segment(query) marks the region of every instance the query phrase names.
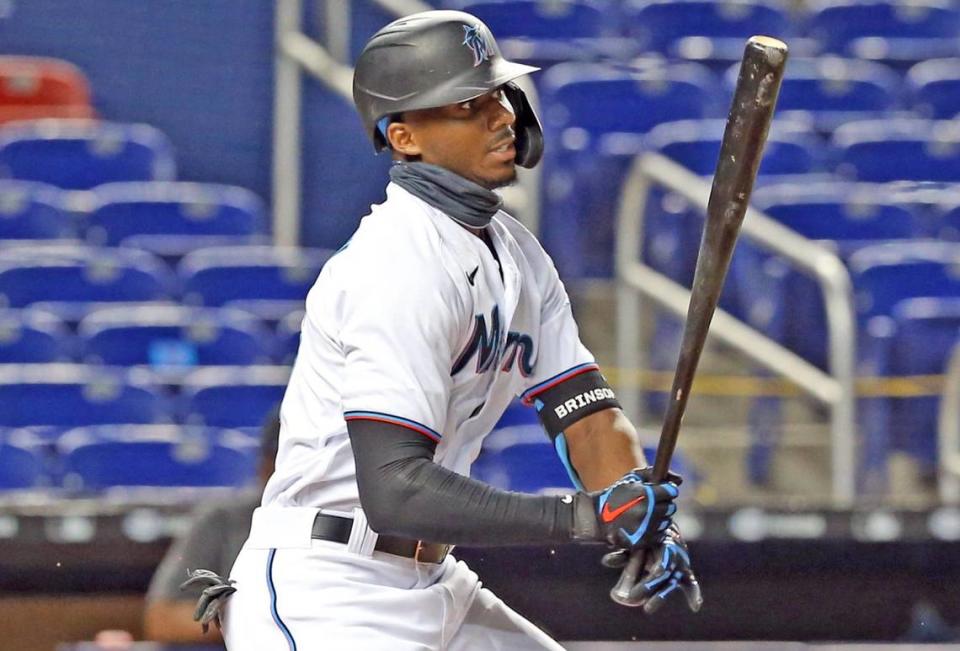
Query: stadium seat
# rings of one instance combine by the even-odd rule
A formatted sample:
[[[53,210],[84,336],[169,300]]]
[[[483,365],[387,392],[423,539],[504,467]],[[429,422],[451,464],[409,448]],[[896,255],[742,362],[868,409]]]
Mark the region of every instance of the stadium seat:
[[[185,304],[216,306],[242,301],[244,309],[257,311],[257,302],[265,302],[269,306],[279,301],[287,305],[284,315],[291,311],[290,306],[295,303],[301,307],[308,291],[315,281],[320,269],[333,252],[320,249],[303,249],[264,246],[216,247],[194,251],[185,256],[177,268],[183,284]]]
[[[0,364],[71,362],[75,353],[72,335],[62,321],[52,314],[40,310],[0,308]]]
[[[238,187],[209,184],[165,182],[129,182],[100,185],[93,190],[93,205],[87,218],[86,239],[90,244],[111,246],[126,245],[146,249],[164,257],[178,258],[190,251],[212,245],[247,244],[255,241],[254,236],[264,233],[266,228],[265,207],[260,199],[250,191]]]
[[[678,57],[690,60],[714,60],[727,62],[741,59],[745,40],[759,33],[783,39],[789,32],[788,14],[784,8],[775,4],[754,0],[727,0],[720,2],[704,0],[629,0],[623,4],[624,21],[628,35],[637,40],[642,50],[654,50],[674,58]]]
[[[895,0],[813,0],[805,4],[810,14],[807,24],[807,34],[820,44],[822,51],[844,54],[857,58],[880,60],[893,63],[918,61],[936,57],[950,56],[958,52],[958,38],[960,34],[960,11],[948,0],[913,0],[906,2]]]
[[[49,481],[46,475],[44,467],[44,442],[26,430],[6,429],[0,429],[0,491],[28,489],[36,488],[45,485]]]
[[[273,350],[272,338],[259,321],[245,312],[223,308],[199,308],[170,305],[105,308],[94,310],[79,323],[78,332],[81,339],[81,357],[83,362],[122,366],[148,365],[159,370],[174,370],[207,365],[245,365],[271,363]]]
[[[960,114],[960,57],[923,61],[910,68],[906,75],[906,80],[911,96],[913,109],[925,117],[940,119],[950,119]]]
[[[753,195],[752,205],[809,239],[848,242],[905,239],[922,235],[922,228],[910,207],[896,202],[888,189],[881,185],[836,182],[810,185],[783,184],[758,188]]]
[[[612,132],[643,133],[663,122],[685,119],[696,119],[720,115],[715,79],[708,69],[696,64],[652,64],[642,69],[623,68],[602,64],[570,63],[556,66],[543,75],[543,113],[545,129],[560,136],[559,145],[576,150],[586,149],[598,135]]]
[[[56,444],[64,465],[64,487],[74,490],[92,491],[118,487],[150,486],[155,487],[244,487],[254,483],[256,475],[257,442],[237,431],[165,425],[115,425],[72,429],[62,435]]]
[[[942,298],[917,298],[902,300],[893,307],[892,327],[871,351],[874,358],[867,362],[876,375],[893,377],[941,375],[945,372],[950,353],[960,337],[960,295]],[[866,420],[864,463],[868,473],[883,472],[890,450],[906,452],[919,463],[921,476],[932,481],[937,467],[938,396],[923,396],[895,395],[880,401],[870,401],[871,417]]]
[[[837,148],[840,161],[836,169],[839,174],[862,181],[886,182],[896,180],[909,180],[951,182],[960,181],[960,126],[950,121],[931,121],[916,119],[892,119],[888,120],[867,120],[848,123],[836,128],[831,143]]]
[[[172,147],[166,136],[155,128],[144,124],[128,124],[82,120],[54,120],[50,119],[14,123],[0,129],[0,177],[44,182],[66,189],[88,189],[101,184],[117,181],[173,181],[176,172]]]
[[[619,36],[615,19],[611,19],[609,5],[595,0],[567,0],[563,2],[543,2],[539,0],[448,0],[444,6],[465,11],[482,19],[496,36],[498,45],[506,58],[545,68],[566,61],[580,61],[599,60],[605,53],[624,59],[637,52],[636,44]]]
[[[292,364],[297,354],[299,347],[301,325],[305,315],[304,310],[296,310],[280,320],[277,326],[277,361],[283,364]]]
[[[905,299],[916,297],[941,297],[960,296],[960,277],[956,273],[960,259],[960,244],[934,241],[913,241],[898,243],[886,243],[862,248],[851,255],[849,263],[856,293],[857,312],[862,321],[878,315],[891,315],[896,304]]]
[[[889,68],[881,64],[832,56],[817,58],[791,58],[777,100],[777,121],[794,118],[810,120],[821,132],[831,132],[842,123],[860,119],[878,118],[897,110],[901,87],[901,77]],[[725,79],[726,88],[732,93],[739,73],[739,64],[728,69]]]
[[[607,143],[625,140],[641,144],[644,139],[638,137],[661,123],[683,119],[699,119],[719,115],[715,79],[704,67],[694,64],[672,66],[656,65],[644,70],[624,70],[605,65],[561,64],[545,73],[543,81],[544,126],[549,144],[543,164],[543,205],[540,238],[564,278],[610,275],[613,228],[612,212],[630,158],[621,153],[604,160]]]
[[[0,56],[0,124],[13,121],[46,118],[93,118],[95,113],[90,103],[90,92],[89,83],[82,71],[69,62],[53,58],[20,56]]]
[[[19,239],[31,240],[48,239],[76,239],[77,231],[66,211],[61,193],[57,188],[44,184],[20,181],[0,180],[0,240]]]
[[[255,366],[243,368],[209,368],[195,370],[183,380],[182,389],[184,422],[188,424],[222,427],[252,428],[261,426],[270,411],[283,397],[290,371],[288,366]]]
[[[519,443],[497,450],[485,450],[471,467],[471,476],[501,489],[533,493],[555,490],[571,491],[573,487],[572,481],[549,440],[541,435],[541,442]]]
[[[153,384],[153,377],[116,369],[97,368],[81,365],[49,364],[23,365],[11,364],[0,366],[0,427],[48,426],[58,428],[97,424],[132,423],[161,423],[170,420],[170,406]]]
[[[19,307],[35,304],[42,304],[57,312],[66,320],[72,321],[92,303],[166,300],[176,294],[176,278],[162,262],[149,253],[130,249],[88,247],[75,245],[52,245],[0,248],[0,305]]]

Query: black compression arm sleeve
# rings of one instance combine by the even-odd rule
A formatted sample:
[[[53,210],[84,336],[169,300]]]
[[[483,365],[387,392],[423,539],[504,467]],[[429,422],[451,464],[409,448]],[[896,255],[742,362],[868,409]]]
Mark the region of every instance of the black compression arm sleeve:
[[[444,468],[432,461],[436,444],[421,434],[401,426],[370,420],[350,420],[347,425],[355,460],[361,504],[371,527],[377,532],[440,543],[496,546],[596,539],[596,523],[590,498],[582,494],[570,498],[558,496],[538,496],[499,490]]]

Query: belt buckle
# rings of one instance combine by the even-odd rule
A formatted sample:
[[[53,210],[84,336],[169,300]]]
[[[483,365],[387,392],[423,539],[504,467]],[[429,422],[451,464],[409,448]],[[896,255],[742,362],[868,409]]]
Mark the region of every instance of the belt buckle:
[[[427,562],[437,564],[442,563],[445,559],[451,548],[451,545],[445,545],[426,543],[422,540],[417,540],[416,546],[413,558],[416,562]],[[421,552],[422,552],[429,547],[435,547],[440,551],[437,558],[434,560],[421,560]]]

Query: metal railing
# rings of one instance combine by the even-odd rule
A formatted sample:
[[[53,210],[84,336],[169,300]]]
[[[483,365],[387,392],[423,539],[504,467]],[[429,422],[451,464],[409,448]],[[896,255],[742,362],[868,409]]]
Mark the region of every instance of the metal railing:
[[[828,329],[829,372],[825,372],[720,308],[712,320],[710,333],[763,367],[792,381],[805,393],[830,409],[832,499],[837,506],[850,505],[855,498],[855,367],[856,333],[852,291],[849,275],[842,262],[836,255],[790,230],[753,208],[748,208],[742,229],[742,236],[788,260],[792,266],[813,277],[823,293]],[[617,350],[619,363],[626,368],[647,368],[644,358],[641,312],[643,300],[649,299],[682,318],[686,316],[690,290],[648,266],[639,258],[644,236],[645,205],[652,185],[661,186],[681,196],[705,214],[710,191],[710,182],[659,154],[645,153],[636,158],[626,179],[619,209],[616,256],[617,288]],[[641,412],[639,394],[622,386],[619,397],[629,415],[635,416]]]
[[[350,0],[326,0],[323,8],[325,44],[321,44],[303,32],[303,0],[275,0],[275,69],[272,182],[272,206],[274,242],[279,245],[295,245],[299,243],[301,223],[301,202],[302,184],[301,165],[302,73],[306,72],[352,106],[352,67],[344,62],[349,58]],[[515,185],[502,190],[505,203],[532,232],[538,233],[540,216],[541,173],[539,167],[533,170],[518,169],[518,180]],[[430,5],[418,0],[373,0],[392,15],[401,16],[431,9]],[[540,100],[533,84],[527,77],[516,80],[536,110]]]
[[[938,419],[938,485],[940,498],[943,503],[956,505],[960,500],[960,342],[953,349],[948,363]]]

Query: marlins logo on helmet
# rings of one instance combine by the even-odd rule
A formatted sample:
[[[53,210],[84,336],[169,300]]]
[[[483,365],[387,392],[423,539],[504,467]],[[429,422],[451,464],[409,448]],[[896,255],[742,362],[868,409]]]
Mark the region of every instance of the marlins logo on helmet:
[[[489,47],[480,29],[480,25],[462,25],[465,33],[463,44],[472,50],[474,57],[474,67],[478,66],[485,61],[489,59]]]

